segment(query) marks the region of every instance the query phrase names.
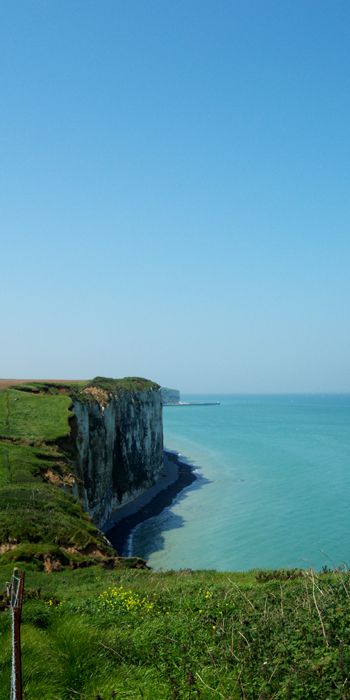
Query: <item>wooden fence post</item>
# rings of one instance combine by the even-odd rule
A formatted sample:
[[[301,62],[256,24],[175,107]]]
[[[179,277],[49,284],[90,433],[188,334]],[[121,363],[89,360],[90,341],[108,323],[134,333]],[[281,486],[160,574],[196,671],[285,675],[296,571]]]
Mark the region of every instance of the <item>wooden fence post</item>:
[[[24,585],[24,572],[20,572],[15,568],[13,572],[11,584],[11,599],[10,603],[12,620],[12,662],[11,685],[11,700],[22,700],[22,685],[21,662],[21,646],[20,633],[21,619]]]

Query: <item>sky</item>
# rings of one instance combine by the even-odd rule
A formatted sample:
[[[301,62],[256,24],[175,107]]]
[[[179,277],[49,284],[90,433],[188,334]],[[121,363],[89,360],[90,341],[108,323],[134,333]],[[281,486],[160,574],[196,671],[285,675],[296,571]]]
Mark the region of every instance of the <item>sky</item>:
[[[0,378],[87,378],[95,376],[144,376],[187,393],[350,392],[350,195],[350,3],[346,0],[69,0],[5,0],[0,7],[0,307],[1,313]]]

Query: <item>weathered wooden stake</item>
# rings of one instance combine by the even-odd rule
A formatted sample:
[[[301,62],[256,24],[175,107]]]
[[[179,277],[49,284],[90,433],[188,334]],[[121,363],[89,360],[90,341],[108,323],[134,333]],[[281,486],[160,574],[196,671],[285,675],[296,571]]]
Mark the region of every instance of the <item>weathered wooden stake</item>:
[[[20,633],[21,619],[24,585],[24,572],[20,572],[14,568],[11,585],[11,599],[12,629],[12,666],[11,689],[11,700],[22,700],[22,685],[21,662],[21,648]]]

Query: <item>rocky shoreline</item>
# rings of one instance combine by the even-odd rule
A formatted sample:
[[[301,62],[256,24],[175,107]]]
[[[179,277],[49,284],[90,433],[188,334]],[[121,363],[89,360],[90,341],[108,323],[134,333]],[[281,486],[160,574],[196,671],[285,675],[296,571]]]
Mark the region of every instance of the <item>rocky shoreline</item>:
[[[115,515],[112,522],[107,523],[104,529],[105,534],[120,556],[128,556],[127,548],[130,534],[135,527],[149,518],[159,515],[165,508],[169,507],[180,492],[194,482],[197,478],[190,463],[182,460],[179,454],[168,450],[164,450],[164,472],[155,485],[134,500],[123,507]]]

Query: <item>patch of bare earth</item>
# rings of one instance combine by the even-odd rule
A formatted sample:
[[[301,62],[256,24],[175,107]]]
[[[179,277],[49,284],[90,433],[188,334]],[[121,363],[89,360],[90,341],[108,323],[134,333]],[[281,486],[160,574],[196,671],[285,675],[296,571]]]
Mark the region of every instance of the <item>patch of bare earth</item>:
[[[90,395],[100,404],[100,406],[104,407],[107,405],[108,401],[108,393],[102,389],[97,387],[88,387],[83,390],[83,393]]]
[[[12,543],[4,543],[0,545],[0,555],[2,555],[9,551],[16,549],[17,545],[18,544]]]
[[[76,482],[76,478],[72,473],[66,474],[62,474],[64,475],[58,473],[52,469],[49,468],[42,473],[44,479],[55,485],[60,486],[73,486]]]
[[[58,571],[62,569],[62,566],[61,562],[50,555],[46,555],[44,558],[43,563],[43,568],[46,573],[51,573],[54,571]]]
[[[95,545],[89,545],[83,549],[80,549],[76,547],[70,546],[72,547],[65,547],[64,549],[67,553],[72,554],[82,554],[90,556],[99,560],[104,560],[111,557],[105,553]]]

